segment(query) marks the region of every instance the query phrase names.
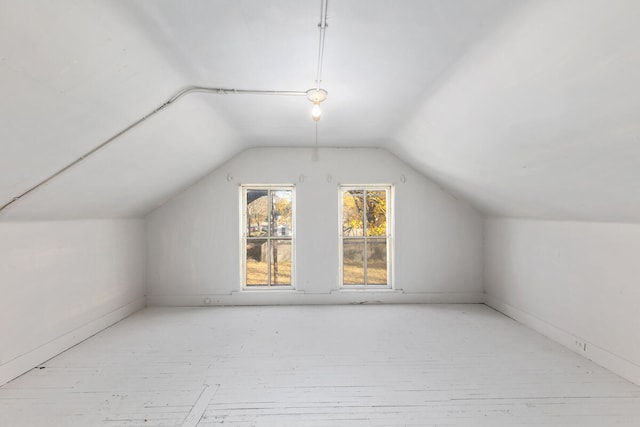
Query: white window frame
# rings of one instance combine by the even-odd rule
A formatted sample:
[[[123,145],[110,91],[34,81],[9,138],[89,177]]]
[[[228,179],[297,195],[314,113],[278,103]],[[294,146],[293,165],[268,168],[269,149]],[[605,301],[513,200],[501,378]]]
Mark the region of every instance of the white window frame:
[[[240,254],[241,264],[240,268],[241,290],[244,291],[267,290],[271,291],[284,290],[295,290],[296,264],[296,188],[294,184],[275,184],[271,185],[261,184],[242,184],[240,187],[240,237],[241,241],[240,248]],[[292,227],[290,239],[276,236],[260,237],[255,239],[278,240],[291,240],[291,285],[246,285],[246,268],[247,264],[246,245],[249,236],[247,236],[247,208],[246,204],[247,196],[247,190],[257,190],[278,191],[282,190],[291,191],[292,215]],[[268,268],[269,283],[271,278],[270,268]],[[269,210],[269,218],[271,213]]]
[[[339,208],[338,211],[338,243],[339,265],[339,288],[342,290],[354,290],[352,289],[367,290],[393,289],[393,277],[394,241],[393,237],[394,233],[394,186],[390,184],[359,184],[357,185],[340,185],[338,189]],[[344,284],[344,267],[343,242],[345,237],[343,234],[343,192],[352,190],[377,191],[386,191],[386,211],[387,229],[386,241],[387,245],[387,284],[370,284],[366,283],[366,242],[365,245],[365,256],[363,261],[365,268],[365,284]],[[376,239],[380,239],[380,237],[368,236],[360,236],[356,237],[348,237],[348,239],[357,238],[361,238],[365,240]],[[366,220],[366,212],[364,215]]]

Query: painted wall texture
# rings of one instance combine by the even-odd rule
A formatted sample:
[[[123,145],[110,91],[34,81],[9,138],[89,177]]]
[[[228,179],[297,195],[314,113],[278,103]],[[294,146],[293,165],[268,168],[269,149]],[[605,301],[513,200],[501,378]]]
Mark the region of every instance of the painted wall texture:
[[[77,343],[144,305],[144,225],[142,220],[101,220],[97,221],[16,222],[0,223],[0,368],[0,384],[5,382]]]
[[[487,219],[485,228],[486,248],[485,284],[488,304],[551,337],[619,374],[640,384],[640,340],[638,316],[638,304],[640,300],[640,225],[634,224],[540,221],[506,219]]]
[[[147,302],[151,305],[175,304],[202,305],[205,297],[212,297],[212,304],[224,303],[348,302],[366,295],[380,301],[424,301],[482,302],[482,217],[467,203],[456,199],[388,152],[382,149],[282,148],[257,148],[244,151],[221,167],[147,216]],[[349,298],[339,290],[338,228],[339,188],[340,184],[394,184],[395,255],[393,274],[394,292],[370,294],[361,293]],[[240,184],[294,184],[296,188],[296,292],[240,292]]]

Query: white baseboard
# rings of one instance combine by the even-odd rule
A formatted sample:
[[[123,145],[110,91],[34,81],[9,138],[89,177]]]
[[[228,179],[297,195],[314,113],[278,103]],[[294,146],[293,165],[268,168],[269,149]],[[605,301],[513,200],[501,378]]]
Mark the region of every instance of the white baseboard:
[[[601,366],[634,383],[640,386],[640,366],[624,358],[596,345],[582,337],[573,334],[520,309],[514,307],[492,296],[485,295],[485,304],[490,307],[523,324]]]
[[[141,309],[145,306],[145,298],[139,298],[119,308],[65,334],[33,350],[5,363],[0,366],[0,386],[14,379],[59,354]]]
[[[484,303],[484,297],[483,293],[456,293],[440,292],[410,293],[397,290],[364,291],[358,290],[332,291],[331,293],[315,294],[292,290],[276,290],[256,291],[252,290],[222,295],[171,295],[167,296],[155,295],[147,295],[147,306],[203,306],[208,305],[217,306],[252,305],[294,305],[317,304],[368,304],[385,303],[390,304],[399,303],[403,304],[420,303]]]

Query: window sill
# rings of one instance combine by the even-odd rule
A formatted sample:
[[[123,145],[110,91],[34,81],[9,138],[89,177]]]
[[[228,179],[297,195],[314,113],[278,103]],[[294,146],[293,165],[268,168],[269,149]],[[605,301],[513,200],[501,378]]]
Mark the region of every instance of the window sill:
[[[396,293],[400,294],[405,292],[401,289],[385,288],[365,288],[361,287],[357,288],[343,288],[336,290],[331,291],[332,294],[337,293],[379,293],[377,292],[386,293]]]
[[[294,288],[278,288],[276,289],[264,287],[259,287],[261,288],[255,287],[257,288],[244,288],[239,291],[232,291],[231,294],[234,295],[250,293],[291,293],[304,294],[305,292],[301,290],[297,290]]]

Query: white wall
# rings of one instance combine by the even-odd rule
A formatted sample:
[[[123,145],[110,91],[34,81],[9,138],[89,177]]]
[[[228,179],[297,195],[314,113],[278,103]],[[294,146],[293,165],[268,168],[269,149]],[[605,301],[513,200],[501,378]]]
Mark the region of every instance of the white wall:
[[[255,148],[243,152],[199,182],[147,216],[147,305],[202,305],[205,297],[210,297],[213,304],[360,302],[364,301],[407,302],[482,302],[482,217],[466,203],[457,200],[388,152],[380,149]],[[394,291],[373,293],[357,292],[338,292],[338,184],[395,184],[395,238]],[[297,201],[296,292],[266,291],[240,292],[240,200],[239,185],[258,184],[295,184]]]
[[[626,378],[640,384],[640,225],[634,224],[540,221],[505,219],[487,219],[485,230],[485,270],[486,302],[493,307],[562,343]]]
[[[10,380],[144,306],[144,223],[140,220],[105,220],[101,221],[12,222],[0,223],[0,385]]]

